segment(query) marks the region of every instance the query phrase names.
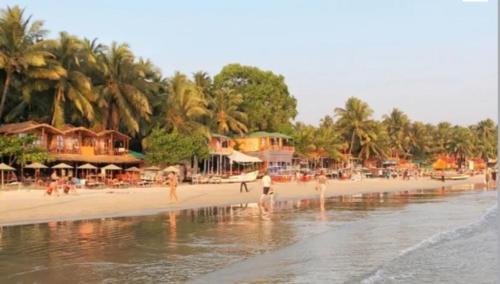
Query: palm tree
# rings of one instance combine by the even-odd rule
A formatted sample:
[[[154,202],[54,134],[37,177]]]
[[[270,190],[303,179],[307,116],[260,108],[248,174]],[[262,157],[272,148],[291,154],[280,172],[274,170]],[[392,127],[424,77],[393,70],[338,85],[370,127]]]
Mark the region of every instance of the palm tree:
[[[383,122],[386,127],[390,140],[390,145],[392,149],[398,157],[402,154],[408,154],[409,150],[409,142],[408,137],[410,125],[410,121],[408,117],[405,113],[398,109],[394,108],[389,115],[383,115]]]
[[[208,114],[207,103],[200,94],[194,83],[191,81],[183,74],[176,72],[174,76],[168,81],[168,95],[166,104],[165,117],[166,123],[172,130],[184,132],[196,131],[200,131],[209,136],[208,129],[198,121]]]
[[[339,161],[343,159],[342,151],[346,146],[338,132],[336,131],[335,126],[333,120],[330,116],[326,116],[326,117],[322,119],[318,128],[315,133],[315,139],[314,137],[316,148],[324,151],[328,156],[331,159],[335,161]]]
[[[472,153],[473,149],[473,137],[472,133],[469,128],[456,126],[452,130],[452,136],[450,140],[449,146],[449,152],[453,154],[457,159],[459,168],[461,168],[467,157]]]
[[[409,129],[408,136],[409,144],[407,156],[411,155],[416,158],[423,159],[429,158],[428,157],[431,152],[432,137],[432,133],[430,132],[428,127],[424,124],[420,122],[413,122]]]
[[[367,130],[363,134],[361,140],[361,148],[358,157],[363,161],[373,158],[378,159],[376,160],[381,161],[388,156],[389,144],[389,138],[383,124],[373,121],[368,124]]]
[[[78,113],[84,117],[87,121],[94,121],[94,108],[92,104],[97,98],[92,89],[91,79],[87,75],[82,72],[81,63],[89,58],[82,47],[82,43],[75,37],[62,31],[57,45],[51,50],[65,70],[67,75],[59,78],[59,80],[55,81],[53,104],[53,111],[51,124],[57,127],[61,127],[65,122],[65,109],[74,115]]]
[[[197,87],[199,93],[203,98],[208,100],[211,96],[212,88],[212,80],[207,72],[202,71],[198,71],[193,74],[193,78],[195,86]]]
[[[122,124],[128,132],[134,134],[139,130],[139,119],[148,119],[151,114],[150,104],[145,93],[150,83],[145,80],[145,73],[141,66],[135,63],[135,59],[133,54],[127,44],[117,44],[113,42],[110,48],[99,56],[99,60],[102,62],[102,83],[99,87],[100,94],[99,105],[103,110],[102,121],[107,129],[118,129]]]
[[[360,140],[366,131],[368,127],[370,122],[370,118],[373,113],[372,109],[368,105],[368,104],[355,97],[350,97],[347,101],[344,108],[335,108],[335,115],[339,118],[337,124],[341,131],[350,139],[349,154],[352,155],[354,146],[355,146],[356,138]]]
[[[441,154],[448,153],[450,143],[452,135],[452,127],[450,123],[446,122],[440,122],[435,129],[434,137],[435,145],[433,152],[436,154]]]
[[[315,129],[313,126],[309,125],[299,122],[297,122],[294,126],[293,139],[296,153],[300,156],[310,158],[312,153],[318,149],[315,143]]]
[[[240,110],[240,106],[243,101],[242,94],[237,94],[234,89],[222,88],[215,91],[212,99],[210,103],[211,119],[214,129],[220,134],[226,134],[231,131],[238,134],[242,134],[247,132],[247,127],[245,124],[247,117],[245,113]]]
[[[474,134],[475,146],[476,154],[482,158],[486,160],[490,158],[496,157],[497,141],[497,127],[494,121],[490,119],[486,119],[479,122],[477,124],[470,127]]]
[[[13,80],[18,79],[23,76],[29,77],[35,79],[43,79],[56,80],[65,75],[65,71],[56,64],[48,64],[53,55],[45,50],[44,48],[48,41],[41,40],[46,33],[42,28],[43,24],[41,21],[31,21],[31,17],[24,17],[24,10],[17,6],[13,7],[8,7],[0,12],[0,67],[5,73],[0,102],[0,119],[3,118],[5,104],[7,96]]]

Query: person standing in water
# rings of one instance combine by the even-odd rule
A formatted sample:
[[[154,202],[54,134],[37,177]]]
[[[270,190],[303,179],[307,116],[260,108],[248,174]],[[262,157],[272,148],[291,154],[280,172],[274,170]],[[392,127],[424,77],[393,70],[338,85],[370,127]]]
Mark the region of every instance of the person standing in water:
[[[321,170],[319,175],[317,179],[318,183],[317,186],[317,190],[319,190],[320,194],[320,200],[323,200],[324,198],[324,194],[326,189],[326,185],[328,181],[328,180],[324,172],[324,170]]]
[[[176,193],[178,181],[176,174],[173,172],[172,171],[169,175],[169,179],[170,195],[170,201],[178,201],[177,195]]]
[[[259,201],[260,205],[261,204],[264,198],[270,194],[271,187],[272,181],[268,171],[265,172],[267,173],[263,176],[262,181],[263,189],[263,193],[260,198]]]

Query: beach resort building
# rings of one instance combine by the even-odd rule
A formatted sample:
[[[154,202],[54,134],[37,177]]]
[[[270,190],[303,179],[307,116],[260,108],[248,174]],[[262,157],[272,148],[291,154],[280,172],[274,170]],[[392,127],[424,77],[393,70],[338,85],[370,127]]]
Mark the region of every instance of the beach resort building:
[[[193,167],[193,174],[201,173],[205,175],[215,175],[226,176],[240,173],[245,168],[252,167],[256,168],[256,164],[260,164],[262,161],[255,157],[247,155],[235,149],[236,144],[235,140],[227,136],[216,134],[211,134],[211,137],[209,147],[209,157],[200,162],[195,159]]]
[[[240,151],[248,155],[261,159],[263,162],[261,169],[264,169],[276,167],[288,167],[292,166],[292,161],[295,150],[292,144],[292,137],[279,133],[262,132],[261,131],[252,133],[244,137],[237,138],[235,139]]]
[[[16,135],[20,136],[29,134],[34,135],[38,138],[34,143],[46,149],[53,157],[57,161],[69,162],[74,164],[83,163],[91,163],[102,164],[106,163],[123,164],[138,164],[143,161],[129,152],[129,142],[131,138],[124,134],[114,130],[107,130],[96,132],[90,129],[83,127],[75,127],[67,125],[59,129],[47,124],[30,121],[20,123],[4,124],[0,126],[0,135]]]

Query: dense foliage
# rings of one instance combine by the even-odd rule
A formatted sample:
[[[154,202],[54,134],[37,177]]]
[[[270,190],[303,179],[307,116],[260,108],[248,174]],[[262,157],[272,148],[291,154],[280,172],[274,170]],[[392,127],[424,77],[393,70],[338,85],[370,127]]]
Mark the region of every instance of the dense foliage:
[[[297,114],[297,101],[289,92],[283,76],[251,66],[229,64],[213,77],[202,71],[197,72],[191,77],[178,72],[166,79],[151,61],[136,57],[126,43],[112,43],[108,46],[93,40],[79,38],[62,31],[56,39],[49,39],[41,21],[31,20],[19,6],[5,8],[0,14],[0,124],[32,120],[49,123],[57,127],[70,124],[97,129],[117,129],[132,136],[131,146],[133,150],[147,150],[147,158],[150,162],[171,164],[186,160],[194,153],[199,157],[206,155],[210,132],[232,136],[254,131],[282,132],[294,137],[297,156],[312,159],[327,157],[340,161],[349,157],[364,160],[382,160],[389,157],[418,160],[430,160],[441,154],[453,155],[462,164],[468,157],[495,158],[497,150],[497,124],[488,118],[468,127],[454,126],[446,122],[434,125],[413,121],[401,110],[395,109],[378,121],[373,118],[373,111],[367,103],[353,97],[348,99],[344,106],[335,108],[331,116],[326,116],[317,127],[293,121]],[[5,153],[1,155],[17,159],[19,163],[26,159],[16,154]],[[34,149],[32,160],[43,160],[44,156]]]
[[[145,157],[147,161],[153,164],[165,164],[172,165],[190,161],[193,155],[199,158],[206,158],[208,155],[208,148],[204,137],[199,135],[188,135],[180,133],[176,131],[169,133],[162,129],[155,128],[146,140],[146,155]]]

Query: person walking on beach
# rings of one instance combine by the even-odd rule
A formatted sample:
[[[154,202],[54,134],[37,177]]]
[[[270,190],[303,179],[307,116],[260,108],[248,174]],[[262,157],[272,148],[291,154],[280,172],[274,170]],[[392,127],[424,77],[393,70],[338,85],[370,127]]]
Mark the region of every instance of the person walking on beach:
[[[260,205],[261,204],[264,198],[270,194],[271,187],[272,181],[268,171],[265,172],[267,173],[263,176],[262,181],[263,188],[263,192],[259,200]]]
[[[176,174],[173,172],[171,172],[168,177],[169,178],[170,196],[170,201],[178,201],[178,198],[176,193],[178,181]]]
[[[489,189],[490,181],[490,172],[489,168],[487,168],[485,174],[485,180],[486,188]]]
[[[319,190],[320,194],[320,200],[323,200],[324,198],[324,194],[326,189],[326,185],[328,181],[328,180],[323,170],[321,170],[319,175],[317,179],[318,183],[317,186],[317,190]]]

